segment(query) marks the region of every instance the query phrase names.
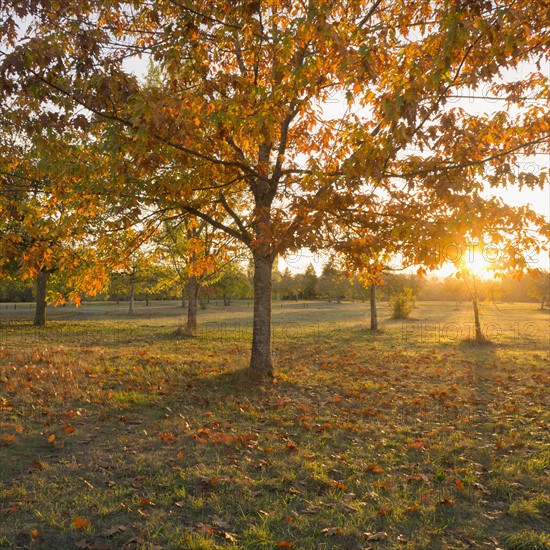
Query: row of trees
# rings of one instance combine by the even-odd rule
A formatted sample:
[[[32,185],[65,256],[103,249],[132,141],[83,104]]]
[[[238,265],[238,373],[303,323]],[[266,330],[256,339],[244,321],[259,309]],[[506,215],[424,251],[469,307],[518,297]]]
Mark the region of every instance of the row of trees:
[[[158,0],[154,2],[17,0],[0,3],[0,269],[35,279],[40,303],[52,272],[67,278],[76,300],[80,291],[100,292],[113,270],[131,270],[134,253],[144,252],[166,223],[186,224],[190,296],[196,296],[199,277],[213,277],[213,264],[246,249],[253,263],[254,314],[250,374],[258,378],[272,377],[271,340],[272,271],[278,256],[307,247],[314,251],[330,250],[366,283],[376,284],[382,269],[396,252],[422,272],[441,266],[445,258],[422,253],[444,243],[491,242],[505,245],[501,269],[526,270],[523,250],[542,250],[550,233],[546,219],[529,208],[508,206],[485,191],[509,185],[543,186],[547,174],[518,169],[520,155],[532,155],[547,147],[550,135],[547,75],[539,69],[548,51],[550,12],[544,2],[513,0],[478,2],[360,0],[300,2],[282,0],[218,2]],[[490,113],[470,112],[451,101],[468,89],[481,90],[502,100]],[[327,109],[336,96],[339,108]]]
[[[133,313],[133,300],[181,300],[181,307],[185,308],[189,298],[188,277],[174,265],[142,262],[133,264],[131,271],[120,271],[112,273],[104,289],[96,295],[83,297],[94,300],[129,301],[129,313]],[[351,277],[329,261],[323,268],[319,276],[311,264],[302,272],[292,272],[287,268],[282,271],[276,269],[273,274],[273,298],[281,300],[325,300],[329,302],[352,301],[366,301],[370,300],[371,288],[356,277]],[[409,290],[411,300],[446,301],[462,302],[471,300],[470,288],[464,279],[453,276],[442,278],[425,278],[412,273],[407,274],[386,272],[381,275],[377,289],[378,297],[387,301],[406,295]],[[550,272],[542,270],[536,276],[517,279],[510,276],[496,279],[490,278],[477,281],[477,292],[480,300],[488,302],[538,302],[542,310],[550,301]],[[199,290],[204,300],[221,299],[225,306],[230,306],[232,300],[252,299],[252,269],[234,260],[223,266],[216,275],[199,281]],[[18,279],[3,278],[0,282],[0,302],[34,302],[36,298],[36,289],[32,282]],[[62,280],[54,275],[50,283],[49,302],[62,301],[71,291]]]

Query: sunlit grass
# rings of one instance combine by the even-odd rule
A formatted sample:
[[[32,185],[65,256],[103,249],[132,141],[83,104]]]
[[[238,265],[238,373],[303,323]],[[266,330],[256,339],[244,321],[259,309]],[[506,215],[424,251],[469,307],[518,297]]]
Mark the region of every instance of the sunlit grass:
[[[39,333],[23,322],[4,324],[0,359],[0,547],[70,548],[99,541],[118,549],[133,538],[138,548],[272,548],[283,542],[302,548],[459,548],[498,542],[503,548],[546,548],[548,456],[547,446],[548,316],[533,305],[499,305],[500,312],[486,306],[484,320],[501,324],[503,336],[490,347],[465,346],[459,338],[439,339],[434,323],[468,323],[470,312],[465,303],[457,312],[452,304],[419,304],[410,323],[389,322],[387,308],[381,307],[382,330],[375,335],[366,331],[365,304],[309,304],[275,309],[274,356],[277,374],[276,383],[257,387],[246,380],[249,341],[237,324],[250,320],[249,306],[216,307],[200,314],[202,324],[214,320],[222,330],[200,332],[196,338],[173,337],[182,310],[155,308],[149,316],[141,310],[125,325],[123,313],[105,314],[103,320],[53,321]],[[512,331],[531,322],[538,327],[523,338]],[[90,519],[88,529],[75,528],[74,517]],[[371,543],[365,533],[386,533],[388,537]]]

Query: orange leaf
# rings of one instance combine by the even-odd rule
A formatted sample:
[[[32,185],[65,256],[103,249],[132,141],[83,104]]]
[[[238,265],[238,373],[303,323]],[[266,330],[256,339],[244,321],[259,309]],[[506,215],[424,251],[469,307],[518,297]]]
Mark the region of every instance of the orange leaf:
[[[32,531],[31,529],[31,536],[35,538],[41,538],[43,537],[42,533],[38,530],[37,529],[33,529]]]
[[[75,429],[75,428],[69,425],[68,425],[64,427],[63,430],[65,433],[70,434],[74,433]]]
[[[294,548],[295,546],[295,544],[291,542],[284,541],[280,541],[276,546],[278,548]]]
[[[73,526],[77,529],[85,529],[89,527],[90,527],[90,520],[86,518],[79,517],[75,517],[73,520]]]
[[[7,441],[11,441],[15,440],[15,435],[8,435],[3,438]]]
[[[51,434],[48,438],[49,439],[47,439],[49,443],[53,443],[56,437],[55,434]]]
[[[162,440],[167,443],[171,443],[176,440],[174,435],[169,433],[163,432],[161,436],[160,435],[161,440]]]
[[[464,489],[464,484],[461,480],[457,479],[456,478],[455,483],[456,487],[461,490]]]

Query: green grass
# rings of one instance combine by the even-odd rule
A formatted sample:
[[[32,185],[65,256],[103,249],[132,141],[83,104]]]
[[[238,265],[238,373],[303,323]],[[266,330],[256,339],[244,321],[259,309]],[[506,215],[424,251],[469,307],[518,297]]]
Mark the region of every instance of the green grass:
[[[500,547],[509,549],[548,548],[550,451],[548,447],[549,315],[531,304],[486,305],[482,319],[492,345],[478,346],[467,340],[471,313],[467,305],[419,303],[410,322],[391,321],[387,306],[380,307],[381,330],[375,335],[366,330],[368,311],[366,304],[274,303],[274,356],[276,382],[257,387],[246,379],[252,308],[247,304],[211,307],[200,313],[198,336],[178,338],[173,334],[182,318],[176,303],[138,307],[135,316],[127,317],[125,305],[95,304],[49,310],[49,325],[39,331],[30,325],[33,311],[1,309],[0,353],[0,548],[123,548],[243,548],[441,548]],[[379,540],[369,540],[369,534],[383,533]]]

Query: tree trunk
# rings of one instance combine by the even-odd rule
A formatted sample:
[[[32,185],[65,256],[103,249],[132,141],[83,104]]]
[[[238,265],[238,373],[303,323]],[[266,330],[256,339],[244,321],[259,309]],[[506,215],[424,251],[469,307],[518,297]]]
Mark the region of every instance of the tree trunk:
[[[254,253],[254,275],[253,279],[254,297],[253,326],[253,335],[250,368],[253,377],[260,379],[273,378],[273,369],[271,353],[271,302],[273,258],[260,252]]]
[[[370,315],[371,319],[370,324],[370,331],[377,331],[378,329],[377,309],[376,290],[376,285],[370,285]]]
[[[133,316],[134,312],[134,303],[135,289],[135,285],[132,281],[131,285],[129,297],[129,305],[128,314]]]
[[[543,299],[541,302],[541,306],[540,308],[542,312],[544,309],[545,300]]]
[[[473,302],[474,315],[475,327],[475,342],[483,342],[484,340],[481,327],[479,311],[478,302],[474,297]]]
[[[188,289],[188,300],[187,319],[187,323],[186,327],[188,333],[195,333],[197,329],[198,298],[199,292],[199,285],[196,277],[192,275],[189,279],[187,287]]]
[[[48,270],[39,270],[36,283],[37,295],[34,323],[35,326],[44,326],[46,321],[46,301],[47,283],[50,273]]]
[[[186,289],[186,285],[183,285],[181,293],[181,308],[185,308],[186,306],[185,295]]]

